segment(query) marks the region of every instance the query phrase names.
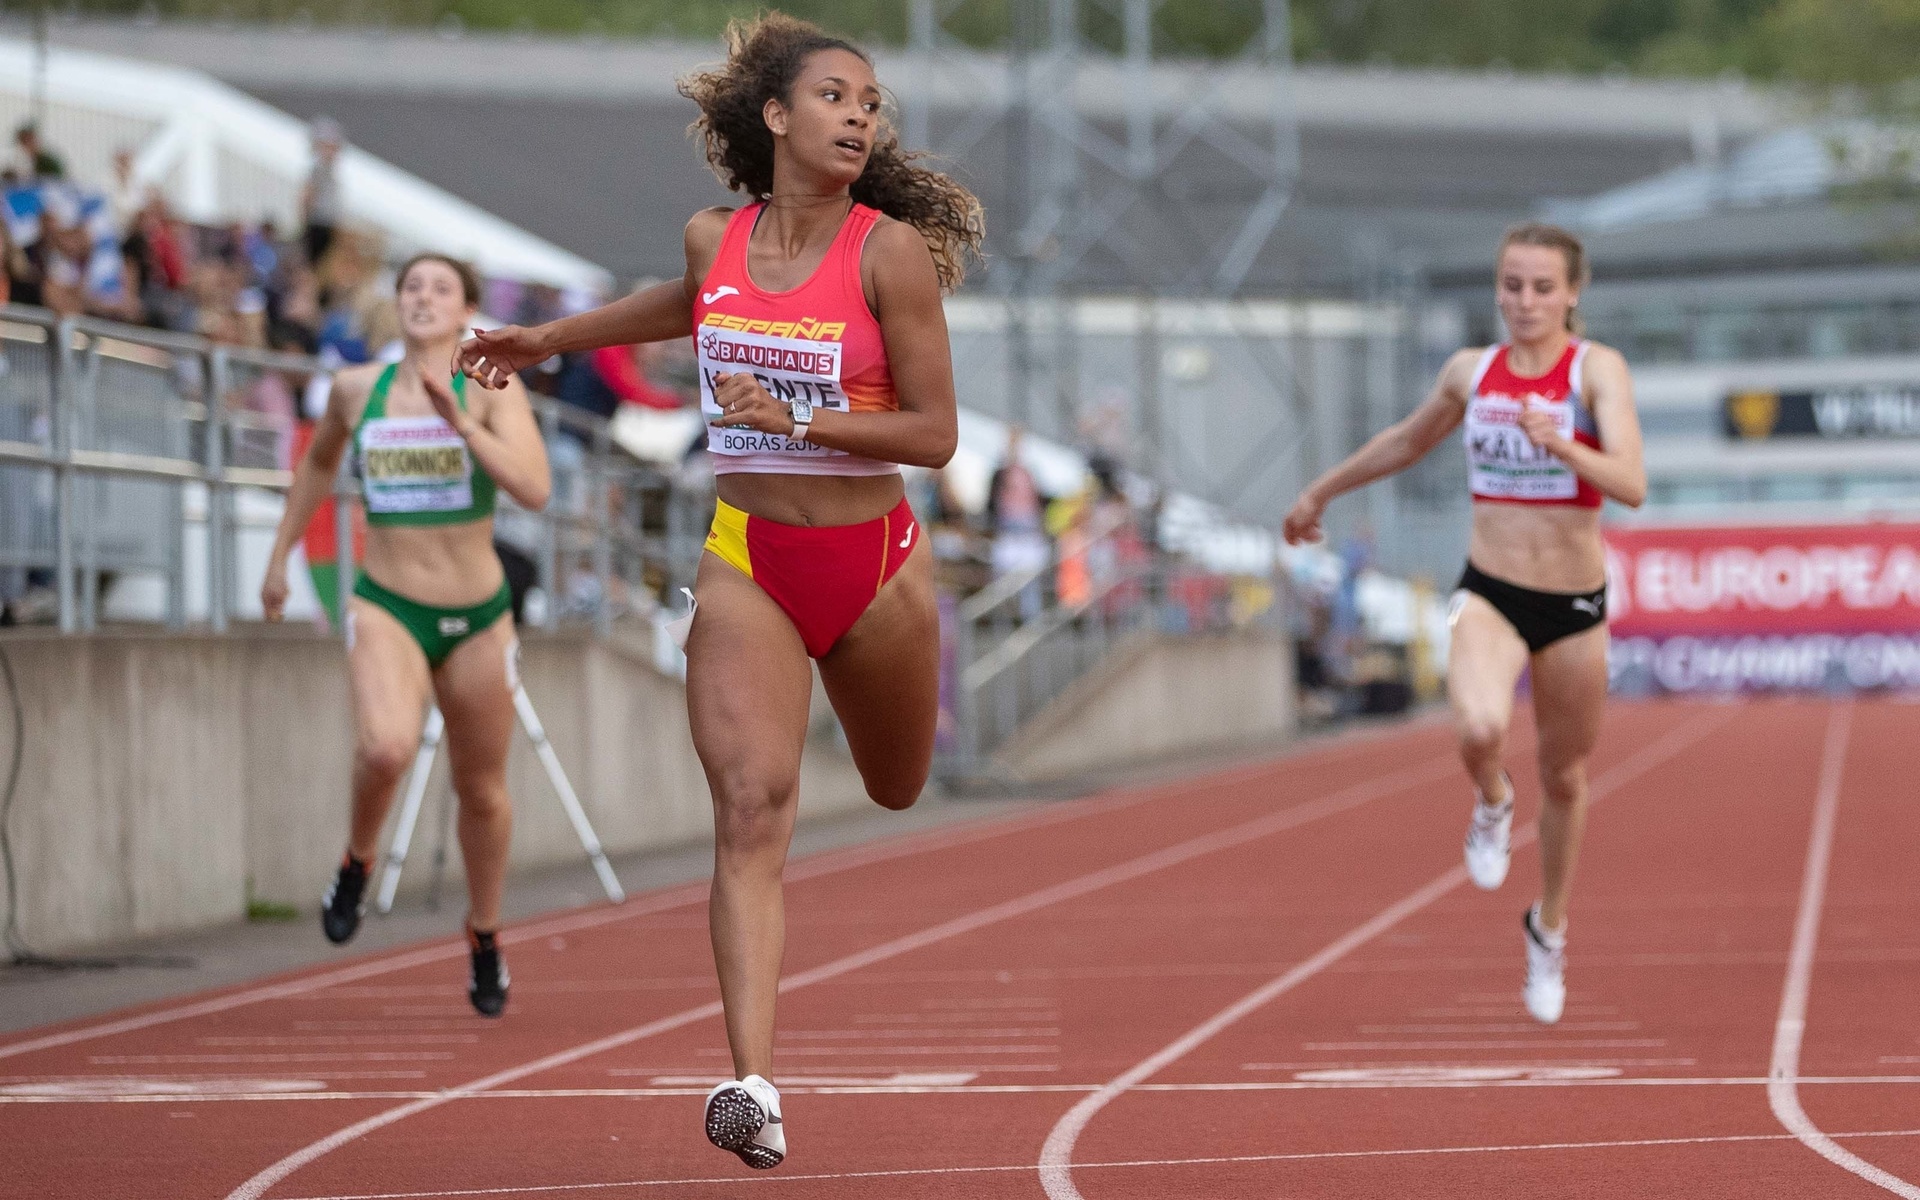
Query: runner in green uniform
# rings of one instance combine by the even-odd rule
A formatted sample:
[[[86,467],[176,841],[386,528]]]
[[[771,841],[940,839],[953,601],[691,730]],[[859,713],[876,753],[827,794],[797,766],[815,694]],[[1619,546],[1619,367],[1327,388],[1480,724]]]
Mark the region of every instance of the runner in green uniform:
[[[355,721],[352,822],[346,855],[323,901],[322,924],[329,940],[345,943],[358,928],[370,866],[397,785],[415,757],[430,698],[442,710],[459,812],[459,835],[469,886],[470,1000],[483,1015],[499,1015],[506,1002],[508,975],[495,941],[512,818],[504,771],[513,724],[517,648],[504,574],[491,542],[496,489],[530,510],[544,507],[550,490],[549,462],[526,393],[516,379],[500,390],[468,389],[452,369],[453,354],[477,309],[480,284],[469,267],[443,255],[418,255],[401,269],[396,285],[405,349],[401,362],[350,367],[336,374],[327,411],[296,474],[260,594],[268,620],[279,620],[288,597],[287,557],[319,505],[327,500],[342,456],[351,449],[362,483],[368,523],[366,554],[346,619]]]

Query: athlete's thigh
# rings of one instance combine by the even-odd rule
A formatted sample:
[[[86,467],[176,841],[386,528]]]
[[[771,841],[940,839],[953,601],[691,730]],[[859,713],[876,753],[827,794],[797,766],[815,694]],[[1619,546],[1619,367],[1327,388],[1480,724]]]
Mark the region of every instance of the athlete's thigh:
[[[715,787],[746,784],[756,787],[778,786],[797,777],[807,727],[813,677],[803,641],[784,611],[746,575],[711,554],[704,554],[696,581],[698,608],[687,642],[687,700],[691,730],[697,753]]]
[[[940,631],[930,552],[923,538],[855,625],[819,663],[823,684],[845,731],[855,761],[871,791],[894,792],[901,785],[917,790],[930,765],[938,713]]]
[[[445,721],[449,755],[458,783],[474,778],[504,775],[514,722],[513,691],[517,684],[517,641],[510,612],[502,614],[490,627],[462,641],[434,673],[434,690]]]
[[[1569,762],[1586,757],[1597,741],[1604,715],[1608,681],[1608,632],[1604,623],[1551,643],[1532,658],[1533,699],[1541,760],[1547,763]]]
[[[409,754],[421,735],[431,683],[426,656],[407,629],[387,610],[356,596],[350,600],[348,661],[357,743],[361,748],[381,747]]]
[[[1514,628],[1482,595],[1464,591],[1457,596],[1450,626],[1451,632],[1447,672],[1449,701],[1457,723],[1464,729],[1482,729],[1490,723],[1504,731],[1510,719],[1515,687],[1528,662],[1527,645]]]

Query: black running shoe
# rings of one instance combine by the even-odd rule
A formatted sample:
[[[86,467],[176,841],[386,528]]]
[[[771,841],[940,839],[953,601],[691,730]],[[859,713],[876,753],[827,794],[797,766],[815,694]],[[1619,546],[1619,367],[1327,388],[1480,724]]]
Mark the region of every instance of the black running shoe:
[[[355,858],[349,853],[344,858],[334,882],[323,895],[321,917],[324,934],[333,944],[343,944],[351,939],[357,931],[365,908],[364,896],[368,873],[368,864]]]
[[[471,961],[469,997],[474,1008],[484,1017],[500,1016],[507,1004],[510,975],[496,942],[496,933],[476,931],[469,926],[467,930]]]

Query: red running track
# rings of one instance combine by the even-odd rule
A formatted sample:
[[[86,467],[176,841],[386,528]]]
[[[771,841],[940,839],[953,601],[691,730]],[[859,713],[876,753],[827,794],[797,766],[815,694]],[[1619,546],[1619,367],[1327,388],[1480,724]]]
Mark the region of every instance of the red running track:
[[[1911,882],[1920,808],[1911,802],[1920,709],[1896,702],[1621,705],[1613,709],[1592,770],[1598,795],[1573,912],[1569,1011],[1559,1027],[1535,1026],[1520,1007],[1520,912],[1534,896],[1538,859],[1524,846],[1502,892],[1476,892],[1456,866],[1468,794],[1437,724],[1333,743],[1260,765],[796,862],[789,887],[789,968],[778,1052],[791,1155],[777,1172],[754,1173],[703,1142],[699,1096],[728,1069],[703,916],[704,888],[682,888],[527,924],[510,932],[515,999],[505,1019],[486,1023],[466,1008],[461,946],[438,944],[26,1035],[0,1045],[0,1195],[12,1197],[547,1198],[656,1197],[1168,1197],[1920,1197],[1920,1028],[1912,1019],[1920,893]]]

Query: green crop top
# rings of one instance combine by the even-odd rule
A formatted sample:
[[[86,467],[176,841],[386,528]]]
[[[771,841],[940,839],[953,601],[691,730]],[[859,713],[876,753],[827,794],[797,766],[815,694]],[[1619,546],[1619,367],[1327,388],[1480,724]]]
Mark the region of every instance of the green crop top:
[[[491,518],[495,508],[497,486],[482,466],[475,462],[463,438],[440,417],[386,417],[387,395],[399,364],[388,366],[377,379],[354,433],[355,461],[361,478],[368,524],[379,526],[457,524]],[[461,411],[465,411],[465,376],[455,376],[452,387]]]

